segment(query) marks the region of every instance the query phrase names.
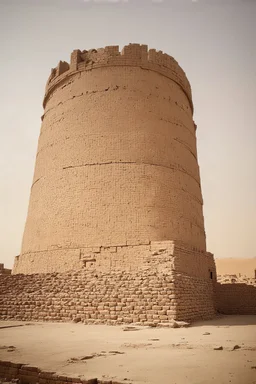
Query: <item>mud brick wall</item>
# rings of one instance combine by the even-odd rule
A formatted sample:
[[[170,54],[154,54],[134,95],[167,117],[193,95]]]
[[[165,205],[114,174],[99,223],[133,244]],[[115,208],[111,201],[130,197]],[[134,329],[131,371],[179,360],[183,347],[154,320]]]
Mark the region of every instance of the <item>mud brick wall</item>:
[[[82,380],[78,378],[73,378],[64,376],[60,376],[52,372],[47,372],[43,371],[36,367],[29,366],[24,364],[14,363],[6,361],[0,361],[0,377],[8,380],[17,379],[19,384],[68,384],[72,383],[81,384],[120,384],[122,383],[111,381],[103,381],[96,378],[87,380]]]
[[[217,283],[216,288],[216,306],[218,311],[224,314],[234,314],[249,315],[251,314],[256,315],[256,282],[250,284],[240,283],[229,283],[225,284]]]

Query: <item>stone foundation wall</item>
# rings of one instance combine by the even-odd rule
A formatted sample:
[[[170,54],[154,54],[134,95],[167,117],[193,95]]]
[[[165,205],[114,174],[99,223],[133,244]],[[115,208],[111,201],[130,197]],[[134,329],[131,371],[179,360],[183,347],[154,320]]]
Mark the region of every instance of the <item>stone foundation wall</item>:
[[[63,321],[80,320],[86,323],[115,324],[138,322],[143,324],[167,322],[175,317],[175,311],[176,305],[174,291],[174,280],[172,276],[165,276],[160,274],[147,272],[134,274],[124,273],[105,273],[86,271],[82,271],[64,274],[43,274],[3,276],[0,280],[1,299],[0,304],[1,319]]]
[[[188,247],[181,243],[168,241],[164,242],[155,242],[141,248],[130,267],[130,271],[122,271],[122,259],[125,263],[125,257],[120,259],[122,250],[112,249],[113,253],[104,256],[104,250],[95,254],[95,261],[86,261],[80,270],[61,273],[34,274],[28,275],[15,274],[0,277],[0,315],[2,319],[29,320],[69,321],[82,321],[86,323],[104,323],[108,324],[139,323],[144,325],[169,323],[172,319],[189,321],[213,317],[215,312],[214,305],[214,282],[216,278],[216,274],[213,256],[209,253],[202,252]],[[144,253],[146,246],[149,253]],[[210,270],[214,278],[211,279]]]
[[[130,323],[139,323],[143,325],[155,325],[169,323],[174,319],[190,321],[214,317],[214,309],[211,295],[212,287],[201,279],[174,273],[169,275],[146,271],[142,273],[118,273],[104,274],[97,272],[82,272],[59,274],[23,275],[1,276],[0,281],[0,316],[2,320],[45,321],[81,321],[87,324],[107,324],[112,325]]]

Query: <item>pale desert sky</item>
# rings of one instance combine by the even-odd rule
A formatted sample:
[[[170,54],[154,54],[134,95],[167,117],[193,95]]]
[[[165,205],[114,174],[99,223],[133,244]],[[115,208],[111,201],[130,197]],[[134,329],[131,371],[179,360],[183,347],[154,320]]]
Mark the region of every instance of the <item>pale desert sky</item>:
[[[0,0],[1,89],[0,94],[1,118],[0,135],[0,167],[1,173],[0,196],[0,262],[12,267],[14,256],[19,254],[28,204],[41,121],[44,88],[52,67],[56,66],[59,60],[68,60],[73,49],[99,48],[108,45],[124,45],[130,43],[142,43],[172,55],[184,69],[191,83],[195,108],[195,120],[198,126],[197,132],[199,160],[204,200],[204,211],[208,250],[218,257],[256,257],[256,18],[256,0],[154,0],[107,1],[59,0]]]

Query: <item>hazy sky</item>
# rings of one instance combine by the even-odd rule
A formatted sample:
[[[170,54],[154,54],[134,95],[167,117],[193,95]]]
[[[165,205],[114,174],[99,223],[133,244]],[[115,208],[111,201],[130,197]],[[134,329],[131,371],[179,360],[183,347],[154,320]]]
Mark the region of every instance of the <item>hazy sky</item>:
[[[142,0],[91,1],[75,0],[0,0],[1,89],[0,94],[1,118],[0,135],[0,166],[1,174],[0,197],[0,262],[11,268],[14,256],[19,254],[27,210],[41,120],[44,88],[52,67],[56,66],[59,60],[68,60],[73,49],[99,48],[108,45],[124,45],[131,42],[145,44],[174,56],[185,71],[191,83],[195,108],[195,120],[198,126],[197,132],[199,160],[204,200],[204,211],[208,250],[218,257],[256,257],[256,44],[256,0],[164,0],[160,1]]]

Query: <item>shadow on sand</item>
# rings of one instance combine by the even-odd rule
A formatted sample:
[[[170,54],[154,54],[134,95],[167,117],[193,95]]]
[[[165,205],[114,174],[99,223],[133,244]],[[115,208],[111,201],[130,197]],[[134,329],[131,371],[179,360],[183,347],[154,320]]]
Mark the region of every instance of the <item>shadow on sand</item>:
[[[256,325],[256,315],[217,315],[216,318],[210,320],[204,321],[199,321],[192,324],[192,327],[213,326],[227,327],[232,326]]]

